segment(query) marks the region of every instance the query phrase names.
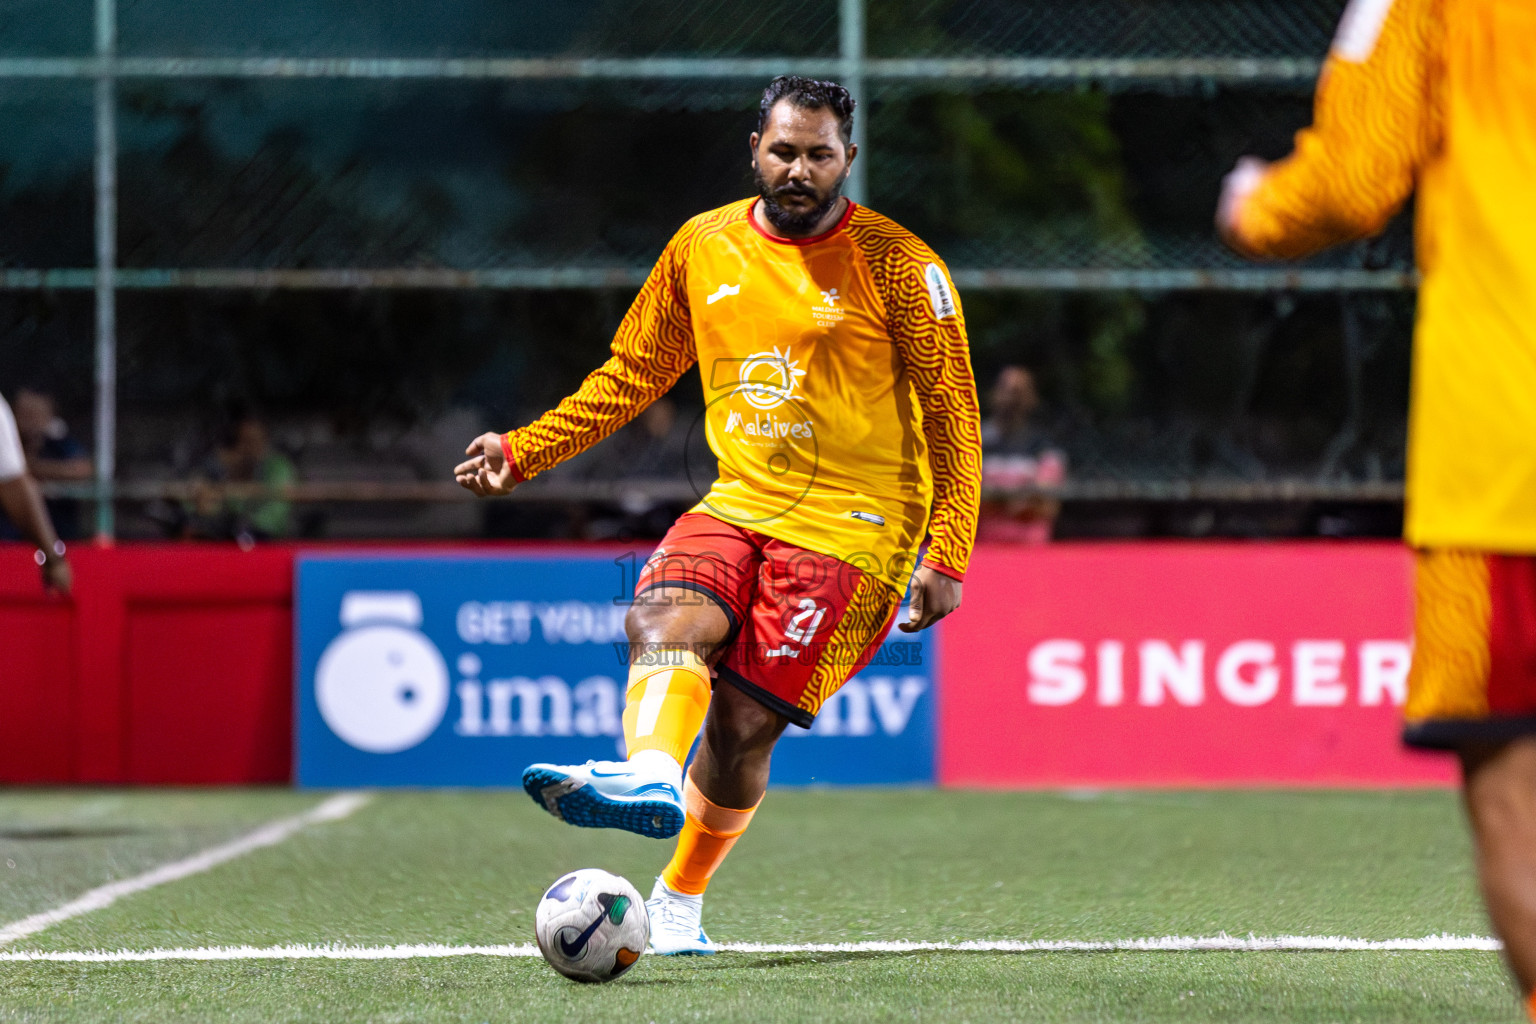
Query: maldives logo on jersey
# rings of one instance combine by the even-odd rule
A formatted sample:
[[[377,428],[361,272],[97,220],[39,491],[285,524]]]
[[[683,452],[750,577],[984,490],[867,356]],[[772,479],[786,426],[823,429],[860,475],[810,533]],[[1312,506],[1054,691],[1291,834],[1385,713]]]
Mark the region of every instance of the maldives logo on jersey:
[[[806,419],[784,420],[767,413],[787,402],[800,400],[803,396],[797,394],[797,383],[807,372],[799,368],[787,345],[782,353],[776,346],[769,352],[754,353],[742,361],[737,385],[731,393],[740,395],[759,412],[746,415],[733,409],[729,412],[723,433],[730,434],[738,431],[750,437],[772,439],[804,439],[812,436],[813,424]]]
[[[775,346],[771,352],[760,352],[750,355],[743,361],[739,374],[739,385],[735,393],[740,394],[755,408],[764,411],[776,408],[787,401],[798,400],[795,390],[798,379],[807,375],[791,357],[791,351],[788,345],[782,353]]]
[[[738,430],[748,436],[766,438],[786,438],[799,439],[813,437],[813,426],[810,420],[796,421],[786,421],[767,414],[757,414],[750,418],[745,417],[739,412],[733,410],[729,413],[724,431],[727,435]]]

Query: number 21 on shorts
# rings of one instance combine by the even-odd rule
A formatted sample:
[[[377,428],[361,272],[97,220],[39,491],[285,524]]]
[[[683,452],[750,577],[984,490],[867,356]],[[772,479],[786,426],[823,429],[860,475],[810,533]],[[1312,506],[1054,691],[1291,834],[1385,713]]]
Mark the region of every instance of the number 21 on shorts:
[[[785,638],[801,646],[808,645],[817,631],[826,613],[826,608],[819,606],[813,598],[802,598],[799,603],[799,610],[791,618],[785,629]]]

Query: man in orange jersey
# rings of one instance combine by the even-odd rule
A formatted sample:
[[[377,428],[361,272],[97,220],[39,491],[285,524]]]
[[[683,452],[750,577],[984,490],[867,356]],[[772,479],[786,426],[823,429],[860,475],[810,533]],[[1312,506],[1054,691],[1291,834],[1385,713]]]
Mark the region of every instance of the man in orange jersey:
[[[1416,242],[1422,279],[1414,344],[1405,532],[1416,558],[1415,650],[1406,708],[1405,742],[1459,753],[1484,898],[1516,978],[1536,1021],[1536,578],[1536,6],[1522,0],[1351,0],[1318,86],[1314,125],[1298,135],[1293,155],[1270,166],[1246,157],[1227,179],[1217,214],[1218,230],[1236,250],[1255,257],[1295,257],[1379,230],[1416,188]]]
[[[672,238],[615,336],[610,359],[561,404],[525,429],[476,438],[455,476],[479,495],[499,494],[599,441],[661,396],[696,362],[702,371],[707,441],[719,459],[719,480],[668,532],[640,576],[627,627],[632,656],[624,724],[628,761],[529,766],[522,781],[535,802],[567,822],[680,839],[649,900],[654,952],[700,954],[714,951],[700,924],[704,889],[765,795],[772,749],[788,723],[809,726],[821,705],[880,646],[910,581],[912,599],[907,631],[922,630],[958,607],[977,517],[981,458],[978,409],[961,309],[944,264],[915,235],[839,194],[857,150],[851,141],[854,101],[840,85],[783,75],[767,86],[750,146],[759,195],[695,217]],[[685,778],[681,767],[702,728],[700,746]]]

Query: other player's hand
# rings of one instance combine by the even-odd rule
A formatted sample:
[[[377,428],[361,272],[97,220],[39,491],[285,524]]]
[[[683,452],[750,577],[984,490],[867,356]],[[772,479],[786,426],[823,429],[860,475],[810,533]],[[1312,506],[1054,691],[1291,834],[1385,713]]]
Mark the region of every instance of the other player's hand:
[[[476,438],[466,449],[466,454],[471,457],[455,467],[455,479],[462,486],[481,497],[505,495],[511,492],[516,484],[513,473],[513,468],[506,459],[501,446],[501,434],[487,433]]]
[[[51,556],[41,565],[41,573],[43,585],[47,591],[62,595],[68,595],[72,587],[72,570],[67,560],[62,556]]]
[[[925,629],[957,609],[961,605],[962,583],[924,564],[915,571],[912,583],[908,622],[898,622],[898,628],[904,632],[911,633]]]
[[[1224,177],[1215,219],[1217,232],[1222,241],[1235,251],[1243,255],[1252,257],[1257,255],[1241,236],[1239,225],[1239,214],[1242,204],[1258,186],[1269,166],[1267,162],[1252,156],[1240,157],[1233,169]]]

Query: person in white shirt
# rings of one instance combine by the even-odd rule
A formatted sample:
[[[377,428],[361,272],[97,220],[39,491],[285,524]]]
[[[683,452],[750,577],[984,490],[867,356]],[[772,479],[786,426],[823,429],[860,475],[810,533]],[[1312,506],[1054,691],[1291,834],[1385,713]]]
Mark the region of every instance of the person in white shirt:
[[[0,509],[12,522],[21,534],[37,546],[35,557],[40,567],[44,588],[65,595],[71,590],[72,575],[63,544],[59,539],[48,514],[37,484],[28,472],[25,455],[13,413],[5,399],[0,396]]]

